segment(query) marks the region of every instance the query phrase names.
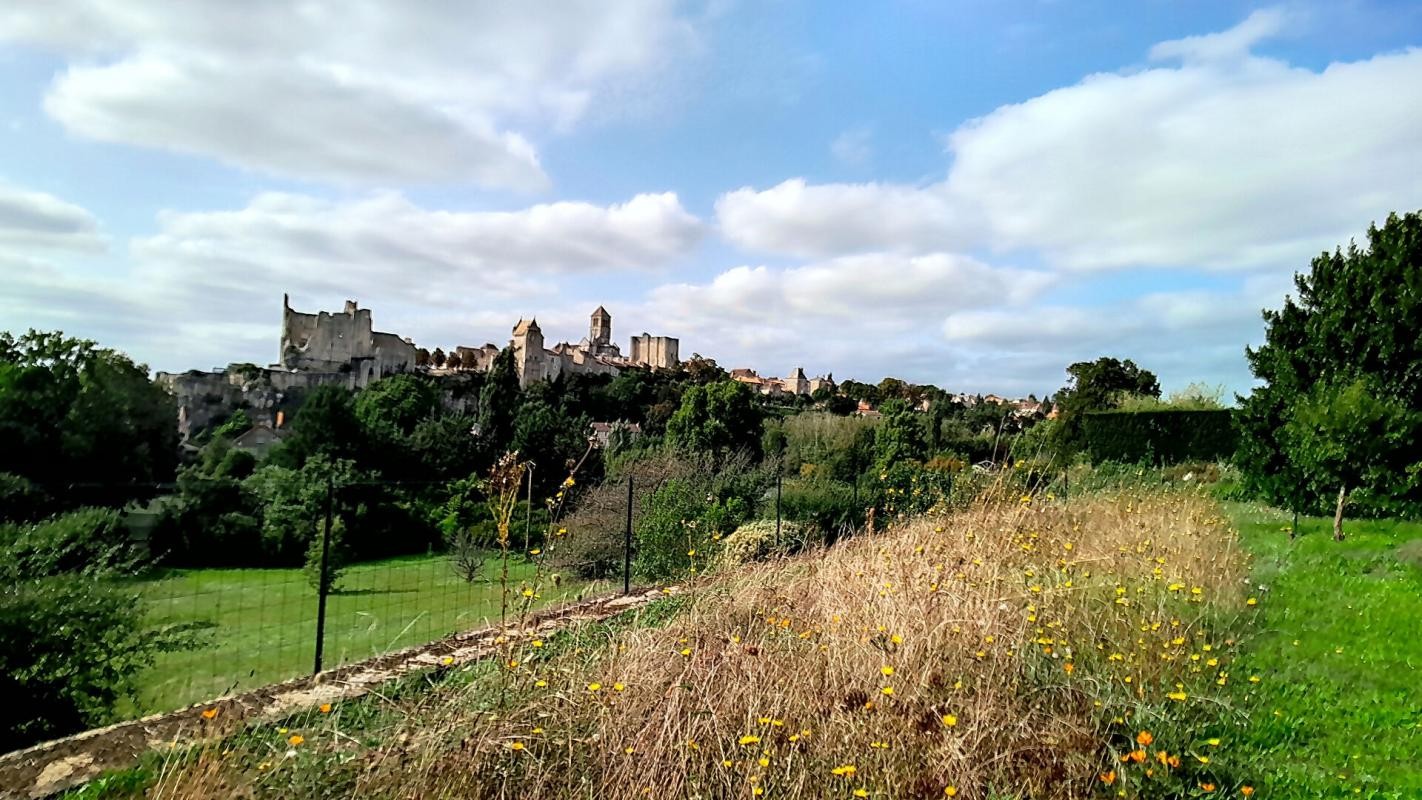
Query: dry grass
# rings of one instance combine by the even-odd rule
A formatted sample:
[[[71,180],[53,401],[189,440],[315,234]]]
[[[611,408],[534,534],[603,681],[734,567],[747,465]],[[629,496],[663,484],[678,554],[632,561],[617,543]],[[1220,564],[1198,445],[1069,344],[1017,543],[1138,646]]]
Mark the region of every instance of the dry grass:
[[[1174,493],[981,506],[950,517],[917,520],[819,552],[747,568],[703,581],[689,606],[664,627],[609,630],[604,646],[573,648],[515,642],[500,673],[408,716],[399,733],[368,750],[313,731],[304,746],[342,749],[361,764],[352,787],[356,796],[557,798],[564,797],[1075,797],[1146,784],[1191,791],[1216,785],[1199,737],[1220,711],[1208,697],[1226,680],[1230,621],[1243,610],[1244,560],[1213,502],[1194,495]],[[258,785],[219,758],[167,775],[153,794],[166,797],[230,796]],[[1151,730],[1152,748],[1132,743],[1141,730]]]

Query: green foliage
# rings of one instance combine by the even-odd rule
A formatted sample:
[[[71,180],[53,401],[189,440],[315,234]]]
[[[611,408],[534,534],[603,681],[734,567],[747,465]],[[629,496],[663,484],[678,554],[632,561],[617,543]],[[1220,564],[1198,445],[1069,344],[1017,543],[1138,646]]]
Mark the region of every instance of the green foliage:
[[[355,412],[355,404],[352,394],[342,386],[324,385],[310,391],[297,411],[291,425],[292,435],[273,451],[269,459],[270,463],[298,470],[309,459],[319,455],[332,459],[356,459],[366,452],[364,433]]]
[[[1286,299],[1281,309],[1264,311],[1265,344],[1245,350],[1252,372],[1262,384],[1240,402],[1241,445],[1238,460],[1249,490],[1266,501],[1294,509],[1320,508],[1327,500],[1306,472],[1307,467],[1293,456],[1284,433],[1297,405],[1320,384],[1342,386],[1364,377],[1410,410],[1422,409],[1422,338],[1417,337],[1417,322],[1422,312],[1422,213],[1391,214],[1381,228],[1369,226],[1365,250],[1353,244],[1313,258],[1308,273],[1294,276],[1299,297]],[[1422,475],[1413,475],[1409,481],[1360,486],[1361,491],[1379,502],[1389,495],[1404,503],[1413,502]]]
[[[798,522],[820,539],[835,540],[843,530],[851,530],[863,524],[864,507],[857,507],[853,484],[830,479],[816,478],[812,479],[785,479],[781,491],[781,519]]]
[[[176,406],[171,396],[149,379],[146,368],[112,350],[100,348],[90,341],[67,338],[61,334],[31,331],[19,337],[0,332],[0,443],[0,472],[23,477],[63,507],[82,505],[116,505],[152,493],[138,484],[170,480],[177,460]],[[75,484],[104,484],[104,488],[89,488]],[[19,507],[6,507],[0,511],[9,514]]]
[[[586,418],[570,416],[561,406],[556,406],[541,398],[531,397],[524,402],[518,410],[511,448],[519,453],[522,460],[534,462],[534,490],[543,496],[564,479],[588,450],[587,432],[589,423]]]
[[[765,560],[775,554],[788,554],[804,550],[810,543],[823,539],[806,526],[792,521],[782,521],[779,532],[774,519],[758,519],[743,524],[721,540],[715,558],[716,566],[723,569],[733,569],[748,563]]]
[[[118,513],[108,509],[82,509],[37,524],[0,526],[0,698],[0,750],[16,749],[40,740],[75,732],[109,721],[115,701],[132,693],[136,675],[153,661],[155,654],[190,642],[180,631],[151,631],[146,627],[139,598],[114,578],[134,572],[140,565]]]
[[[848,482],[870,467],[874,460],[875,429],[880,421],[871,418],[838,416],[831,413],[810,411],[788,417],[780,424],[785,436],[784,464],[787,472],[793,474],[800,473],[805,464],[814,465],[816,474]]]
[[[209,438],[213,440],[224,439],[233,439],[250,429],[252,424],[248,415],[244,409],[238,409],[225,421],[211,430]]]
[[[345,527],[341,517],[333,517],[329,535],[324,534],[324,520],[321,524],[322,530],[313,535],[307,548],[303,568],[308,582],[317,593],[332,593],[340,591],[340,580],[349,562],[349,549],[346,542]]]
[[[334,460],[324,455],[316,455],[306,461],[301,469],[292,469],[275,464],[264,465],[245,480],[244,487],[258,498],[262,507],[261,528],[261,549],[271,563],[293,565],[302,563],[313,537],[318,534],[330,490],[333,503],[336,493],[356,480],[357,474],[353,461]]]
[[[756,457],[760,455],[761,414],[751,390],[742,383],[727,380],[690,387],[683,395],[680,407],[667,424],[667,440],[671,445],[688,451],[708,453],[720,458],[742,451]]]
[[[479,436],[489,452],[502,452],[513,439],[516,411],[520,403],[520,389],[512,347],[506,347],[496,356],[480,393],[478,417]]]
[[[1398,400],[1380,392],[1366,380],[1357,380],[1341,386],[1322,384],[1296,402],[1279,440],[1304,480],[1305,497],[1317,498],[1316,503],[1340,491],[1354,490],[1350,502],[1366,514],[1415,513],[1422,505],[1422,489],[1418,484],[1418,471],[1422,469],[1422,413],[1408,409]],[[1319,505],[1314,506],[1314,512],[1325,510]]]
[[[922,417],[899,398],[884,402],[880,409],[882,421],[876,432],[875,445],[875,459],[877,467],[884,468],[908,460],[921,461],[926,455],[926,444]]]
[[[1064,455],[1072,454],[1084,446],[1084,416],[1088,413],[1116,408],[1123,398],[1132,396],[1156,398],[1160,397],[1160,388],[1155,374],[1139,367],[1130,358],[1123,361],[1110,357],[1102,357],[1092,362],[1076,362],[1067,367],[1069,379],[1068,385],[1056,392],[1055,401],[1059,416],[1057,449]]]
[[[1238,436],[1231,410],[1171,410],[1152,411],[1115,411],[1086,413],[1082,419],[1083,439],[1088,456],[1095,462],[1114,461],[1133,463],[1172,464],[1184,461],[1228,460],[1236,451]]]
[[[1201,383],[1193,383],[1165,398],[1141,394],[1125,393],[1118,395],[1115,406],[1120,411],[1198,410],[1216,410],[1226,408],[1224,398],[1226,391],[1222,385],[1212,386]]]
[[[377,446],[386,447],[393,445],[412,435],[421,423],[436,416],[441,408],[438,392],[430,379],[410,374],[402,374],[376,381],[355,396],[353,411],[364,432]]]
[[[38,578],[69,574],[99,575],[118,572],[129,573],[136,571],[140,556],[119,513],[111,509],[89,508],[76,510],[41,522],[22,524],[11,523],[0,525],[0,548],[8,562],[7,569],[24,578]]]
[[[43,489],[24,476],[0,471],[0,521],[9,519],[16,520],[34,519],[43,515],[45,509],[50,507],[50,499]]]

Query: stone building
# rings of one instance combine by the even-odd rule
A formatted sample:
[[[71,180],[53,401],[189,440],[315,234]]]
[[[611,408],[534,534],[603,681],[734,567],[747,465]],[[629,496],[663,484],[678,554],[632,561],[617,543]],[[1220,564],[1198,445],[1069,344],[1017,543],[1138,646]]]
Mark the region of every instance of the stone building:
[[[631,349],[629,361],[634,364],[656,368],[669,369],[680,364],[679,353],[679,340],[673,337],[661,336],[653,336],[645,332],[631,338]]]
[[[289,296],[284,295],[279,362],[276,366],[292,372],[350,373],[352,388],[360,388],[382,377],[414,370],[417,351],[413,343],[394,334],[373,331],[370,309],[360,309],[354,300],[347,300],[341,313],[321,312],[310,314],[294,311],[289,304]]]

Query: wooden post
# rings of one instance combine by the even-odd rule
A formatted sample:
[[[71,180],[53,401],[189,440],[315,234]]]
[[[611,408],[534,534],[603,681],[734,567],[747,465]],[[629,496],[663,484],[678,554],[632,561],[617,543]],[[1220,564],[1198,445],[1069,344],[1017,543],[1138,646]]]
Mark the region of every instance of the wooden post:
[[[1346,486],[1340,486],[1337,502],[1334,521],[1334,537],[1335,541],[1344,541],[1344,536],[1342,526],[1346,494]]]

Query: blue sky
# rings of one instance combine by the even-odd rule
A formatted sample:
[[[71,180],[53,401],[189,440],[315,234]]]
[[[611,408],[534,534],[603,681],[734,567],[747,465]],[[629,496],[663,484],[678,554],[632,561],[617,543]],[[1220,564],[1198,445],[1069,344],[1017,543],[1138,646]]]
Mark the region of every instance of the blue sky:
[[[617,3],[148,2],[55,0],[0,9],[0,330],[54,327],[123,349],[159,370],[275,360],[282,293],[302,309],[337,308],[349,296],[374,309],[376,324],[430,347],[505,341],[519,315],[537,315],[549,337],[578,340],[598,303],[609,307],[619,341],[644,330],[681,337],[683,349],[777,376],[794,367],[871,381],[888,374],[965,391],[1044,394],[1062,385],[1066,363],[1109,353],[1157,370],[1168,390],[1196,381],[1247,390],[1243,346],[1260,338],[1259,308],[1277,305],[1312,255],[1361,234],[1389,211],[1422,208],[1422,5],[1406,2],[952,2],[846,3],[629,0]]]

